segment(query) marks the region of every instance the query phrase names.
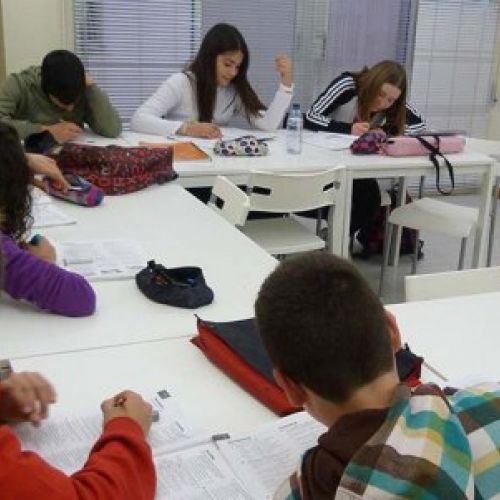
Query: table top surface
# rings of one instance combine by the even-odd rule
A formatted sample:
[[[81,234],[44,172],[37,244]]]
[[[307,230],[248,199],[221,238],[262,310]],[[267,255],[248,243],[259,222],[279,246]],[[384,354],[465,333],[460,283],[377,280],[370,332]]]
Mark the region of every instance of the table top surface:
[[[48,228],[42,231],[50,240],[63,242],[72,240],[126,238],[141,242],[148,259],[153,258],[167,267],[193,265],[201,267],[208,285],[213,289],[215,297],[213,304],[194,310],[184,309],[153,303],[140,292],[133,279],[109,282],[96,282],[92,284],[97,296],[97,311],[93,316],[86,318],[67,318],[37,310],[30,305],[2,298],[2,357],[16,357],[58,352],[192,335],[196,330],[195,313],[206,319],[217,320],[239,319],[254,316],[253,304],[262,281],[276,265],[276,260],[255,244],[226,221],[179,186],[169,184],[161,186],[153,186],[143,191],[118,197],[107,196],[100,207],[86,208],[56,201],[59,207],[78,221],[76,225]]]
[[[101,401],[125,389],[135,390],[145,396],[161,389],[166,389],[176,398],[187,417],[211,433],[247,431],[259,425],[274,420],[277,416],[252,397],[206,359],[202,352],[186,339],[169,339],[138,344],[14,360],[12,364],[16,371],[38,371],[51,381],[57,391],[58,401],[50,411],[56,416],[74,412],[85,414],[99,413]]]
[[[224,157],[213,154],[205,139],[200,142],[201,146],[211,157],[211,161],[174,162],[174,167],[179,175],[181,183],[194,177],[212,177],[217,175],[236,176],[248,175],[249,171],[256,170],[279,172],[298,172],[323,170],[340,166],[345,166],[354,176],[368,173],[382,177],[393,175],[402,175],[405,171],[410,175],[414,169],[433,168],[428,156],[400,157],[390,157],[386,155],[353,155],[348,149],[338,150],[331,150],[304,142],[301,154],[291,154],[286,152],[286,130],[279,130],[274,133],[275,138],[269,142],[269,154],[261,157]],[[173,140],[159,136],[124,131],[123,136],[127,139],[109,139],[99,138],[87,132],[79,139],[83,142],[90,140],[92,144],[105,145],[105,144],[138,145],[141,141],[153,143],[167,143]],[[483,153],[474,152],[473,145],[463,153],[446,155],[453,165],[460,168],[474,168],[487,166],[492,164],[493,160]],[[196,139],[182,138],[196,143]],[[389,172],[383,171],[388,168]]]
[[[415,353],[423,356],[426,362],[450,380],[455,380],[483,378],[485,380],[500,380],[500,365],[499,361],[500,345],[499,325],[500,321],[500,292],[425,301],[420,301],[386,306],[396,315],[401,330],[403,342],[407,342]]]

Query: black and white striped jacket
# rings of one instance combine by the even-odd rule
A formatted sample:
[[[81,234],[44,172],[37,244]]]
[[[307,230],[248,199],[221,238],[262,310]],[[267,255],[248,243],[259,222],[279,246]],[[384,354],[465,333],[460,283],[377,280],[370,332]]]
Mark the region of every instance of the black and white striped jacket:
[[[304,123],[305,128],[312,130],[326,131],[349,134],[357,113],[357,85],[352,73],[345,72],[331,82],[329,86],[321,93],[306,113]],[[420,133],[425,131],[426,126],[424,121],[417,111],[408,102],[406,105],[406,123],[405,134]]]

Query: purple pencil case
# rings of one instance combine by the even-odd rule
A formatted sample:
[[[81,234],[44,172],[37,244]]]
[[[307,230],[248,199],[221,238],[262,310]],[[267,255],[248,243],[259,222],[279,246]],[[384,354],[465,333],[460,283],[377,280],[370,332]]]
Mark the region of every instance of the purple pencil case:
[[[66,180],[69,182],[70,186],[69,190],[65,193],[57,188],[50,179],[46,177],[43,181],[48,194],[57,198],[83,206],[90,207],[96,206],[100,204],[104,196],[103,191],[83,178],[75,175],[65,175]]]

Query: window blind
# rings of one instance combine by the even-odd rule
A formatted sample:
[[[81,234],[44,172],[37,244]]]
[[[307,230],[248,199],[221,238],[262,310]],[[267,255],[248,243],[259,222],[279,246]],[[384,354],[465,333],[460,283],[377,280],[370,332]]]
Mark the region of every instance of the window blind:
[[[438,129],[457,129],[466,131],[468,135],[476,137],[485,137],[488,121],[488,112],[493,103],[496,73],[496,63],[500,49],[498,36],[500,8],[500,0],[420,0],[418,6],[418,15],[416,29],[411,94],[412,101],[426,119],[429,128]],[[457,191],[469,191],[478,185],[478,178],[474,175],[461,175],[456,178],[455,183]],[[426,187],[433,188],[432,178],[426,179]]]
[[[488,111],[491,106],[499,46],[498,32],[500,9],[500,0],[419,0],[418,18],[416,30],[412,85],[412,99],[434,129],[463,129],[473,136],[480,137],[485,136],[488,118]]]
[[[365,66],[370,66],[382,60],[388,59],[397,61],[406,66],[411,62],[411,45],[410,40],[414,18],[412,17],[411,0],[355,0],[331,0],[330,5],[327,50],[325,59],[326,65],[330,72],[329,79],[325,84],[342,72],[348,70],[358,71]]]
[[[250,52],[249,81],[265,104],[269,104],[277,89],[280,80],[279,75],[276,71],[274,59],[276,54],[287,54],[293,58],[295,17],[296,13],[296,0],[254,0],[250,2],[246,0],[211,0],[202,2],[201,14],[203,35],[216,23],[224,22],[236,26],[244,37]]]
[[[124,123],[128,123],[134,111],[170,75],[183,69],[188,61],[192,58],[200,43],[200,0],[74,0],[75,49],[88,71],[99,85],[108,93],[121,115]]]

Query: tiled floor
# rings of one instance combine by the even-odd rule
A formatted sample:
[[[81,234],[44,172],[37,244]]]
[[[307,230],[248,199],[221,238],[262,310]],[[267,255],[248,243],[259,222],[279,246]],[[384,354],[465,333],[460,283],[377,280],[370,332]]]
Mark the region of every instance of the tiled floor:
[[[460,241],[434,233],[422,233],[420,238],[424,240],[424,258],[419,263],[417,270],[418,274],[453,270],[457,269],[460,246]],[[385,290],[383,299],[385,303],[396,303],[404,301],[404,275],[411,273],[411,256],[402,256],[396,273],[389,271],[387,275]],[[368,260],[354,259],[354,262],[372,285],[374,290],[378,290],[379,277],[380,273],[381,257],[372,257]],[[473,206],[477,206],[477,195],[463,195],[461,196],[454,196],[446,199],[447,202]],[[500,237],[499,218],[497,214],[497,227],[493,252],[492,265],[500,265]],[[473,243],[470,243],[467,250],[466,267],[470,267]],[[500,212],[500,204],[496,212]]]

